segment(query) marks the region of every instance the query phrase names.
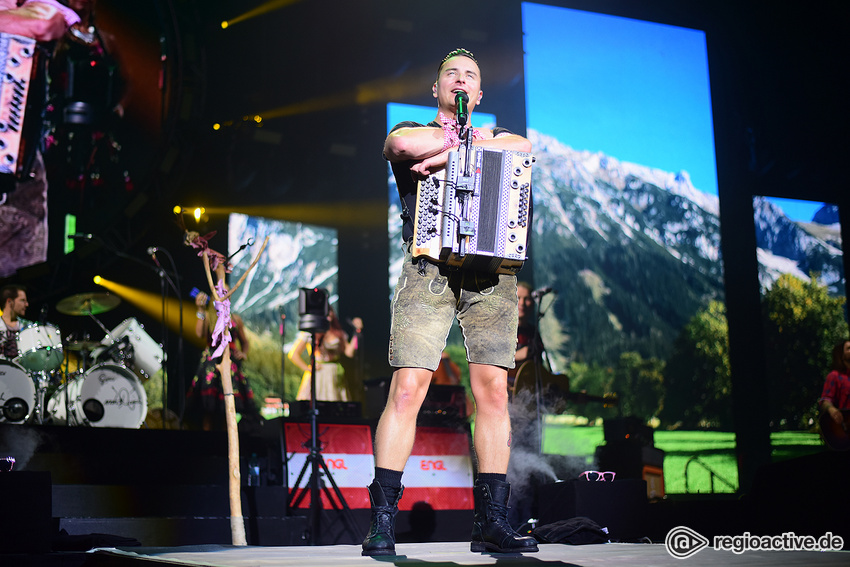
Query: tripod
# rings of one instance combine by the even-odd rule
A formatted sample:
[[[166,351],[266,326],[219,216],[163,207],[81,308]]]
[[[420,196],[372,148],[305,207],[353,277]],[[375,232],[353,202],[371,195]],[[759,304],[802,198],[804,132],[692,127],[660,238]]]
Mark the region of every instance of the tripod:
[[[312,335],[311,364],[311,399],[309,416],[311,429],[309,445],[310,451],[294,484],[288,504],[290,509],[299,505],[308,493],[309,485],[310,503],[310,522],[308,532],[308,540],[310,545],[317,545],[317,539],[319,531],[322,506],[321,497],[322,491],[335,511],[342,514],[342,518],[347,532],[356,539],[357,535],[353,528],[356,524],[347,503],[329,470],[321,453],[318,429],[318,413],[316,398],[316,352],[318,347],[317,332],[327,329],[327,320],[324,321],[325,328],[304,329],[304,322],[302,318],[301,330],[310,330]],[[334,500],[330,491],[325,483],[320,486],[321,473],[330,483],[338,501]],[[309,480],[306,487],[300,488],[301,482],[309,468],[310,472]]]

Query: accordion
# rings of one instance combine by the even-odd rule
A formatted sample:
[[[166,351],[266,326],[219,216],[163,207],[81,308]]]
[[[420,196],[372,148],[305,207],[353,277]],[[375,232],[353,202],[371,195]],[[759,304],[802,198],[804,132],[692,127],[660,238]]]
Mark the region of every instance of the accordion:
[[[17,179],[23,176],[28,157],[35,149],[35,144],[29,144],[24,129],[24,124],[28,95],[34,75],[38,68],[35,62],[37,51],[36,40],[29,38],[0,32],[0,96],[0,173],[14,175]]]
[[[414,227],[413,258],[425,256],[434,261],[461,268],[492,273],[517,274],[527,257],[531,206],[531,174],[534,158],[530,153],[489,149],[474,146],[467,152],[450,151],[446,169],[423,180],[418,184]]]

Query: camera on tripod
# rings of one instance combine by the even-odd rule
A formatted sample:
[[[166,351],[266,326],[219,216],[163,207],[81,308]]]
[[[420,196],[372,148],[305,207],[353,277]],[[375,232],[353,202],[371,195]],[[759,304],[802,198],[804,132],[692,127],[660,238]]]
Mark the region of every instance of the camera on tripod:
[[[312,334],[310,390],[310,425],[311,437],[309,445],[310,451],[290,493],[287,505],[289,508],[296,507],[309,492],[310,498],[310,529],[306,532],[311,545],[315,545],[320,532],[320,521],[322,505],[321,493],[324,492],[329,501],[333,502],[330,491],[321,478],[330,483],[340,504],[333,504],[334,508],[343,514],[343,519],[350,533],[354,533],[356,523],[342,493],[329,470],[321,453],[318,429],[318,411],[316,403],[316,354],[319,348],[317,333],[329,331],[329,310],[327,290],[318,288],[300,288],[298,301],[299,317],[299,330]],[[308,483],[309,489],[300,487],[300,483],[309,470],[310,474]]]
[[[326,290],[321,288],[300,288],[298,305],[299,311],[299,330],[314,333],[327,331],[329,327],[328,315],[329,311],[328,300],[328,294]]]

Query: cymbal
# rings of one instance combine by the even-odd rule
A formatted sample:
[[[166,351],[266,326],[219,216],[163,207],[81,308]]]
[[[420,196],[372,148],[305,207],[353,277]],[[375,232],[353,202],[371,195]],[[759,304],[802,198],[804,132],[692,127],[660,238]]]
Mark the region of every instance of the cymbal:
[[[107,293],[84,293],[74,295],[66,298],[58,302],[56,306],[57,310],[62,313],[68,315],[95,315],[106,312],[118,306],[122,300],[118,297]]]
[[[94,341],[87,341],[81,340],[79,341],[72,341],[67,343],[64,348],[70,351],[89,351],[99,347],[103,346],[100,342]]]

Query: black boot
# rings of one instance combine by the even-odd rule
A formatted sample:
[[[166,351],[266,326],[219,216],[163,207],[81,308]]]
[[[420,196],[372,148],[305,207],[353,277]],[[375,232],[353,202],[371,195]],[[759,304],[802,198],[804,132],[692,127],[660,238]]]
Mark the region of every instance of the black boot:
[[[478,481],[475,484],[473,489],[474,503],[474,515],[471,546],[471,552],[483,552],[487,551],[501,553],[538,552],[537,542],[533,537],[521,536],[513,530],[507,520],[508,502],[510,494],[510,484],[499,480]]]
[[[399,488],[398,495],[390,496],[391,502],[389,502],[382,486],[375,480],[368,488],[371,504],[371,520],[369,532],[362,544],[362,555],[366,556],[385,555],[395,555],[395,518],[398,511],[398,504],[403,492],[403,487]]]

